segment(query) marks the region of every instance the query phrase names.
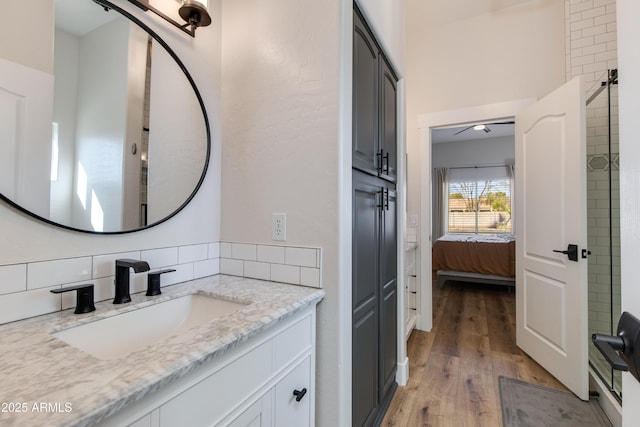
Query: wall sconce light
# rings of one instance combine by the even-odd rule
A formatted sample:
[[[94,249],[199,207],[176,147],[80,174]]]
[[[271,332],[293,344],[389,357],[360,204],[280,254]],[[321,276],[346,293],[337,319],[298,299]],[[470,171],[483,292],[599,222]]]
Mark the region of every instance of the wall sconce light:
[[[197,28],[207,26],[211,24],[211,18],[205,6],[198,1],[192,0],[185,0],[178,10],[179,16],[187,22],[181,25],[170,17],[165,14],[161,11],[155,8],[149,4],[149,0],[127,0],[145,11],[150,11],[154,13],[192,37],[195,37],[195,32]]]

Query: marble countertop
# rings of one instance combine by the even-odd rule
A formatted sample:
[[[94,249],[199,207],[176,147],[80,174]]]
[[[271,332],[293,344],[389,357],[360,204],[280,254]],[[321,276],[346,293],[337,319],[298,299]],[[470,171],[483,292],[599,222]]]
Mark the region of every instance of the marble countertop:
[[[323,290],[230,276],[217,275],[163,288],[162,296],[147,297],[142,294],[132,295],[132,303],[114,306],[110,301],[96,303],[96,311],[88,314],[74,315],[72,309],[20,321],[0,326],[0,426],[88,426],[96,423],[222,354],[227,350],[298,311],[318,302],[325,296]],[[92,321],[196,292],[248,304],[245,308],[204,325],[191,328],[187,332],[173,336],[116,360],[100,360],[53,337],[50,333]]]

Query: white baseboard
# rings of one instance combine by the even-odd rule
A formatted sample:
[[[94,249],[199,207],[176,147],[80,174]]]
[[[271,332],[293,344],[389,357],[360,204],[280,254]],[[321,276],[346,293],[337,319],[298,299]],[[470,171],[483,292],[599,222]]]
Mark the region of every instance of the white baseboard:
[[[409,360],[406,356],[405,359],[397,363],[397,367],[396,380],[399,386],[406,386],[409,378]]]

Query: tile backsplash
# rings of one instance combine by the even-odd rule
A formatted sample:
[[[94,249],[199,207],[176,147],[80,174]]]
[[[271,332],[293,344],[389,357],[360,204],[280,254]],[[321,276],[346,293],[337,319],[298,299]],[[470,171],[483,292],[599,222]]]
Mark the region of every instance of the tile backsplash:
[[[223,242],[212,242],[199,244],[78,257],[0,266],[0,324],[75,307],[75,292],[58,295],[48,292],[52,289],[86,283],[94,283],[94,298],[96,302],[113,299],[114,295],[115,260],[123,258],[139,259],[148,262],[152,271],[167,268],[177,270],[162,275],[162,287],[219,273],[321,288],[321,249],[314,248]],[[131,274],[131,293],[146,292],[147,273]]]
[[[322,283],[321,274],[321,249],[317,248],[226,242],[220,242],[220,273],[226,274],[320,288]]]

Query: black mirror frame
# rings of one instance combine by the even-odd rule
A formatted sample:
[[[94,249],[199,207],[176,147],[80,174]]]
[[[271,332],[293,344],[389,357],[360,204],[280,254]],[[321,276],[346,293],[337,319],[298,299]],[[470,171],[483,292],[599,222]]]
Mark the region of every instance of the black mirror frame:
[[[211,137],[209,120],[203,100],[197,87],[192,77],[182,62],[177,55],[161,37],[147,25],[127,11],[106,0],[92,0],[97,4],[105,8],[106,11],[113,9],[133,22],[143,29],[155,40],[166,49],[166,50],[183,72],[195,94],[202,111],[205,125],[206,137],[207,141],[205,159],[201,176],[194,189],[185,201],[174,211],[162,219],[153,223],[140,227],[127,230],[115,231],[95,231],[82,229],[59,223],[43,217],[19,205],[0,192],[0,199],[8,205],[18,211],[37,220],[53,226],[67,230],[88,234],[101,235],[111,235],[126,234],[145,230],[158,225],[167,221],[176,215],[190,203],[200,188],[205,178],[208,168],[211,151]]]

